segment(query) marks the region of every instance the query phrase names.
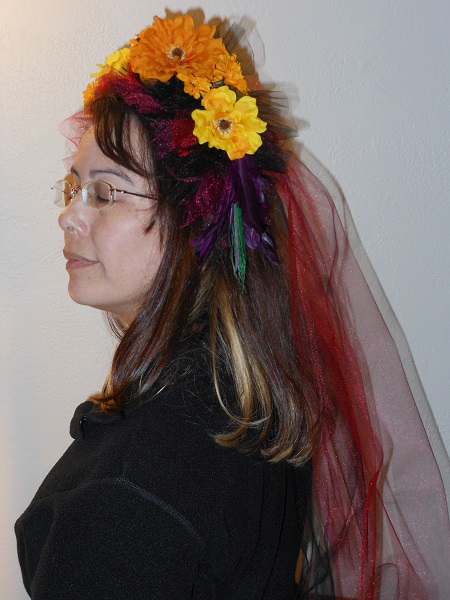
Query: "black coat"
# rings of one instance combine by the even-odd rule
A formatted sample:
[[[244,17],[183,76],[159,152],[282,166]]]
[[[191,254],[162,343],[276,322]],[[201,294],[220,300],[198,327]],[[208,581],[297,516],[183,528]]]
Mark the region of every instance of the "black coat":
[[[126,411],[110,416],[98,412],[90,401],[78,406],[71,424],[72,444],[47,476],[30,505],[17,522],[18,551],[25,587],[33,600],[182,600],[186,599],[231,600],[287,600],[295,594],[294,572],[300,545],[300,535],[293,488],[293,468],[285,463],[266,463],[257,457],[219,446],[211,434],[224,431],[229,422],[215,395],[209,368],[204,358],[191,353],[173,381],[154,397],[135,403]],[[305,474],[305,487],[309,487],[309,479]]]

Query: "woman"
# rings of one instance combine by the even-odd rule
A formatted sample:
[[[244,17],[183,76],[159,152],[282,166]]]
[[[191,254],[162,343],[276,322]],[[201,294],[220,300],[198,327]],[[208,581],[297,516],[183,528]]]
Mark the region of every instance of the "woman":
[[[59,221],[64,233],[70,296],[77,302],[106,311],[119,342],[104,389],[77,408],[71,427],[74,442],[49,474],[17,525],[19,557],[27,590],[32,598],[162,598],[285,599],[306,597],[387,598],[438,598],[449,574],[443,558],[448,540],[448,518],[439,474],[392,343],[351,252],[328,194],[310,172],[284,149],[269,94],[251,92],[232,47],[234,31],[221,35],[207,23],[196,28],[188,15],[172,19],[157,19],[126,46],[110,55],[84,94],[84,112],[72,120],[80,129],[79,146],[68,176],[54,185],[55,203],[63,208]],[[398,452],[399,423],[408,421],[408,431]],[[416,464],[405,475],[401,470],[413,452]],[[424,508],[422,492],[434,492]]]

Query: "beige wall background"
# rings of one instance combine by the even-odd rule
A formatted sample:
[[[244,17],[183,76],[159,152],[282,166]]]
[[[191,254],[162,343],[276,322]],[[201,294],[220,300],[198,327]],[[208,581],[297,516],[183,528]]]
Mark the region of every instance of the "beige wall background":
[[[404,350],[411,384],[418,392],[431,436],[442,458],[433,418],[426,409],[421,392],[422,385],[446,447],[450,449],[450,329],[449,174],[450,38],[448,34],[449,0],[363,0],[356,2],[345,0],[204,0],[202,7],[207,19],[216,16],[246,17],[257,26],[250,36],[261,80],[276,83],[290,94],[293,109],[301,124],[299,140],[331,173],[345,195],[363,245],[357,252],[369,271],[368,257],[408,342],[419,374],[417,378],[400,329],[395,330]],[[91,392],[100,387],[113,345],[100,314],[76,305],[67,298],[61,234],[56,224],[57,210],[52,207],[49,187],[64,174],[61,158],[65,155],[64,140],[58,131],[59,123],[81,106],[81,93],[97,63],[152,21],[153,14],[164,16],[166,5],[162,0],[124,2],[100,0],[0,0],[0,330],[1,334],[0,377],[2,392],[0,399],[0,596],[9,600],[25,600],[16,559],[12,527],[50,467],[69,444],[68,424],[75,407]],[[173,0],[171,11],[200,7],[184,0]],[[446,487],[450,486],[450,475],[443,462]],[[372,279],[376,295],[380,289]]]

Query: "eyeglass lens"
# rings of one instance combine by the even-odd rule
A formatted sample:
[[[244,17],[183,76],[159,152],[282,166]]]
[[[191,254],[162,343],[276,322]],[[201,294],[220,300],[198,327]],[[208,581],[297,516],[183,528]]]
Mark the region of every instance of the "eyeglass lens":
[[[113,200],[113,189],[108,183],[101,181],[90,181],[81,188],[83,203],[93,208],[103,208],[112,204]],[[76,197],[80,190],[80,188],[72,185],[68,180],[63,180],[56,183],[53,188],[55,194],[54,199],[55,205],[61,208],[68,207]]]

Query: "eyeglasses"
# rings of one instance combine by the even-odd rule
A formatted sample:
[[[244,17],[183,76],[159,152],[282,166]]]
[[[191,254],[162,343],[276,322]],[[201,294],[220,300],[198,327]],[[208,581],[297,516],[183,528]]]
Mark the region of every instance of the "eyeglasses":
[[[117,199],[116,194],[125,194],[150,199],[155,199],[159,196],[153,195],[146,195],[117,189],[105,181],[99,180],[92,180],[87,182],[82,186],[74,185],[66,180],[58,180],[51,189],[54,191],[54,203],[57,207],[62,208],[68,207],[75,199],[80,190],[83,204],[90,207],[98,209],[111,207]]]

